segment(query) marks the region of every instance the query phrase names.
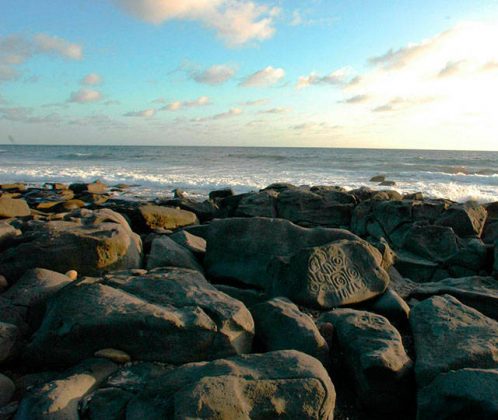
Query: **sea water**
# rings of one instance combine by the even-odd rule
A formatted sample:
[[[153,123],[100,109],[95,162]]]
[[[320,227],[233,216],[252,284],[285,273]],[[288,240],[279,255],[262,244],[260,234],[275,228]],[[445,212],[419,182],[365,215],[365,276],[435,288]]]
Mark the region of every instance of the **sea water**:
[[[132,146],[74,146],[0,145],[0,182],[22,181],[37,185],[47,182],[68,182],[83,181],[88,182],[98,179],[110,185],[121,183],[132,185],[128,195],[141,197],[168,196],[174,188],[182,188],[194,197],[205,198],[210,190],[229,187],[238,193],[261,189],[274,182],[287,182],[296,185],[337,185],[350,189],[366,186],[376,189],[395,189],[403,193],[420,191],[429,197],[443,197],[457,201],[476,200],[482,202],[498,201],[498,152],[355,149],[311,148],[252,148],[230,147]],[[369,181],[372,176],[383,175],[397,184],[393,187],[382,187]]]

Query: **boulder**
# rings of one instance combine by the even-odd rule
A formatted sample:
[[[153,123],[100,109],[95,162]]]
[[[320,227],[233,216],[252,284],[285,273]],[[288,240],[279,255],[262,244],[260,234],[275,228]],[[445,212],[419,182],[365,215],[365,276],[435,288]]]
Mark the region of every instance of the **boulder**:
[[[479,239],[473,238],[466,241],[462,241],[462,245],[457,253],[447,260],[448,266],[449,264],[450,273],[455,274],[454,277],[460,277],[457,270],[462,268],[470,270],[478,274],[482,270],[489,271],[489,261],[488,254],[489,256],[488,247]]]
[[[498,320],[498,281],[492,277],[486,277],[472,276],[474,277],[456,278],[449,278],[441,281],[419,284],[410,292],[409,297],[421,300],[437,295],[443,295],[447,294],[452,296],[459,300],[460,302],[477,310],[483,314],[495,320]]]
[[[235,194],[231,188],[226,188],[224,189],[216,190],[209,192],[209,199],[212,200],[220,199],[232,196]]]
[[[471,237],[475,236],[479,237],[481,235],[487,216],[487,212],[485,208],[475,202],[470,201],[463,204],[455,204],[450,207],[437,219],[436,224],[453,228],[454,232],[461,237]]]
[[[380,201],[374,202],[373,209],[373,215],[380,224],[387,235],[391,235],[392,232],[403,224],[412,222],[413,220],[412,207],[413,209],[413,202],[404,200],[406,201]]]
[[[181,198],[170,199],[165,201],[160,201],[156,203],[162,206],[172,207],[176,208],[193,213],[198,217],[199,221],[203,223],[207,221],[212,220],[216,215],[218,211],[218,206],[214,202],[210,200],[206,200],[201,202],[185,197]]]
[[[419,391],[417,397],[418,406],[417,419],[422,420],[445,419],[462,419],[471,420],[494,419],[498,418],[498,369],[461,369],[439,375],[432,383]]]
[[[7,223],[0,222],[0,251],[7,248],[13,243],[14,239],[15,238],[20,235],[20,232],[15,228],[11,225]]]
[[[268,190],[255,193],[244,194],[239,201],[234,213],[234,217],[277,217],[276,204],[276,200],[279,194],[274,191]]]
[[[83,399],[80,408],[80,418],[95,420],[111,420],[126,419],[126,409],[128,402],[135,396],[130,392],[128,392],[119,388],[101,388],[93,392]]]
[[[14,356],[20,335],[19,329],[16,325],[8,323],[0,322],[0,364],[8,360]]]
[[[411,310],[410,321],[413,334],[416,355],[415,372],[418,386],[422,387],[428,384],[440,374],[453,370],[465,368],[478,368],[489,369],[498,368],[498,323],[475,310],[463,304],[453,297],[448,295],[434,296],[419,303]]]
[[[6,405],[12,398],[14,394],[15,390],[15,385],[13,381],[8,377],[0,373],[0,407],[2,407]]]
[[[396,270],[398,270],[401,275],[415,282],[421,283],[431,281],[436,272],[439,267],[438,263],[428,260],[408,252],[398,251],[395,266]]]
[[[378,185],[383,186],[395,186],[396,184],[396,182],[388,180],[385,180],[383,181]]]
[[[190,251],[198,257],[203,257],[206,252],[206,248],[207,244],[205,239],[199,236],[197,236],[184,230],[181,230],[171,235],[170,238],[178,244],[184,247]]]
[[[0,190],[5,191],[10,191],[21,192],[26,190],[26,185],[23,183],[9,183],[11,184],[6,183],[4,184],[0,184]]]
[[[354,205],[349,203],[345,204],[340,202],[332,201],[335,195],[320,195],[304,189],[288,189],[279,194],[277,202],[277,207],[278,217],[289,220],[292,222],[305,227],[321,226],[328,227],[342,227],[350,225]]]
[[[266,302],[255,305],[251,309],[255,324],[255,328],[256,332],[255,339],[256,344],[264,351],[289,350],[296,350],[310,355],[321,361],[324,366],[328,366],[329,362],[329,351],[328,346],[325,340],[320,334],[312,318],[299,310],[298,307],[286,298],[275,298]]]
[[[69,185],[69,189],[73,191],[74,193],[79,194],[86,192],[96,194],[101,194],[106,193],[109,187],[105,184],[98,180],[91,183],[74,183]]]
[[[230,279],[265,289],[271,289],[273,277],[267,270],[268,266],[275,256],[290,256],[301,248],[325,244],[340,239],[359,239],[353,234],[345,230],[321,228],[305,229],[283,219],[255,218],[233,218],[213,221],[208,228],[207,249],[204,264],[209,276],[220,279]]]
[[[444,226],[428,225],[418,225],[416,224],[411,226],[404,236],[402,248],[406,250],[431,261],[442,262],[447,260],[451,257],[458,253],[459,249],[458,244],[458,239],[452,228]]]
[[[44,304],[49,297],[53,295],[64,286],[71,283],[71,279],[65,275],[57,272],[40,268],[37,268],[29,270],[8,290],[3,294],[4,298],[10,299],[13,304],[30,308]]]
[[[379,296],[358,305],[358,308],[384,316],[392,323],[397,326],[404,326],[408,321],[410,312],[410,308],[397,292],[390,288],[388,288],[384,293]]]
[[[83,397],[96,388],[108,376],[117,369],[116,365],[108,360],[100,359],[88,359],[77,366],[64,373],[57,379],[39,386],[33,388],[29,390],[21,401],[15,419],[18,420],[63,420],[77,420],[80,418],[78,412],[78,406]]]
[[[22,199],[17,199],[1,196],[0,199],[0,218],[8,218],[29,216],[31,213],[30,209],[26,201]]]
[[[344,239],[324,245],[301,249],[288,259],[279,258],[275,259],[271,272],[274,274],[272,296],[286,296],[295,302],[306,306],[324,309],[329,309],[334,307],[362,302],[383,293],[386,289],[389,281],[389,276],[381,266],[382,262],[382,256],[374,247],[361,240],[348,240]]]
[[[147,269],[151,269],[159,267],[167,267],[167,266],[184,268],[196,270],[202,272],[203,270],[194,255],[187,249],[177,243],[169,237],[164,235],[160,235],[155,237],[152,241],[150,253],[147,258]]]
[[[299,419],[332,419],[335,405],[335,392],[334,387],[325,369],[319,361],[300,352],[287,350],[261,354],[252,354],[214,361],[184,365],[149,384],[146,389],[128,404],[126,415],[127,420],[177,418],[232,419],[267,419],[280,417]]]
[[[362,403],[369,409],[379,413],[397,411],[405,408],[410,399],[412,384],[412,362],[405,351],[400,334],[389,322],[386,318],[369,312],[350,309],[338,309],[321,315],[317,322],[319,326],[328,323],[333,325],[336,343],[342,355],[341,363],[343,368],[350,373],[355,385],[355,390]]]
[[[58,293],[57,297],[49,302],[43,322],[27,347],[24,356],[30,364],[46,366],[67,366],[94,355],[97,350],[112,348],[126,352],[133,360],[156,361],[178,364],[194,361],[209,360],[247,352],[251,349],[254,327],[251,315],[242,303],[217,290],[197,271],[178,268],[166,268],[149,271],[115,273],[102,279],[86,278],[73,282]]]
[[[151,231],[155,229],[163,229],[174,230],[186,226],[198,224],[198,217],[192,212],[175,208],[147,204],[139,207],[139,225],[143,231]]]
[[[370,178],[370,182],[381,183],[379,182],[384,182],[386,180],[386,176],[382,175],[377,175]]]
[[[79,210],[66,220],[52,221],[46,223],[36,222],[28,224],[22,235],[15,244],[0,255],[0,274],[4,274],[10,283],[15,282],[26,270],[37,267],[44,268],[59,272],[65,272],[74,269],[83,275],[97,275],[106,271],[140,267],[142,256],[142,244],[139,236],[131,231],[128,225],[123,218],[123,223],[116,223],[108,218],[103,219],[99,218],[100,213],[82,218]],[[115,214],[116,219],[121,220],[122,216]],[[97,217],[92,224],[93,216]]]

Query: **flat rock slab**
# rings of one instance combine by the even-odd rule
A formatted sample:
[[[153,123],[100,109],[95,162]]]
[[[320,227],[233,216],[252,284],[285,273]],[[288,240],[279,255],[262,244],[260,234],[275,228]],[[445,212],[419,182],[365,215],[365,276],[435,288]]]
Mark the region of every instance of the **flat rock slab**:
[[[29,224],[15,246],[10,247],[0,255],[0,274],[5,275],[9,282],[13,283],[23,275],[25,271],[34,268],[44,268],[64,273],[70,270],[74,270],[83,275],[98,275],[108,271],[140,267],[142,256],[142,243],[140,237],[131,231],[128,225],[120,215],[116,214],[114,218],[111,217],[113,212],[92,214],[78,210],[74,215],[67,216],[67,220],[44,222],[38,222]]]
[[[329,364],[329,351],[328,346],[325,340],[321,335],[312,318],[299,310],[297,306],[287,299],[283,298],[275,298],[265,302],[254,306],[250,309],[254,319],[256,330],[255,340],[265,351],[288,350],[297,350],[310,355],[318,359],[326,366]]]
[[[182,227],[197,224],[199,223],[197,216],[192,212],[175,208],[149,204],[144,206],[139,206],[139,212],[141,219],[139,225],[143,227],[145,230],[164,229],[173,230]]]
[[[439,375],[429,386],[421,389],[418,394],[418,405],[417,420],[446,419],[463,419],[470,420],[493,419],[498,418],[498,369],[462,369]]]
[[[344,230],[337,229],[317,228],[309,229],[300,227],[286,220],[255,217],[257,218],[233,218],[213,221],[208,227],[207,251],[204,263],[208,275],[215,278],[226,279],[232,279],[267,290],[271,288],[273,277],[268,271],[268,267],[274,256],[289,256],[302,248],[324,244],[341,239],[359,239],[356,235]]]
[[[176,418],[232,419],[263,419],[278,418],[301,419],[332,419],[335,405],[335,392],[334,387],[326,371],[320,362],[312,357],[296,351],[287,350],[261,354],[246,355],[204,363],[187,364],[179,368],[149,384],[146,389],[128,404],[126,418],[130,420]]]
[[[338,309],[321,315],[317,322],[319,326],[328,323],[332,324],[337,343],[344,357],[342,362],[347,371],[351,373],[357,394],[361,401],[367,408],[380,412],[390,412],[402,409],[410,399],[412,384],[412,362],[405,351],[400,334],[389,322],[386,318],[369,312],[350,309]]]
[[[134,274],[128,272],[108,276],[102,279],[86,278],[67,286],[49,302],[42,324],[28,345],[24,356],[29,363],[44,366],[67,366],[94,355],[97,350],[112,348],[126,352],[133,360],[156,361],[177,364],[219,358],[251,351],[254,326],[251,315],[242,303],[217,290],[197,271],[177,268],[167,268]]]
[[[388,274],[382,267],[382,255],[372,246],[361,240],[339,240],[325,245],[301,249],[288,259],[276,259],[272,270],[274,275],[272,295],[277,296],[285,296],[297,303],[307,306],[328,309],[342,305],[358,303],[374,297],[382,293],[386,290],[389,280]]]
[[[498,323],[482,314],[476,310],[463,304],[453,297],[448,295],[435,296],[419,303],[411,310],[410,321],[413,334],[416,356],[415,370],[418,387],[426,386],[440,374],[452,370],[467,368],[480,368],[489,369],[498,368]]]
[[[457,298],[460,302],[477,310],[483,314],[495,320],[498,320],[498,281],[492,277],[486,277],[472,276],[474,277],[454,278],[450,278],[436,282],[431,282],[417,285],[410,293],[409,297],[421,300],[428,298],[435,295],[442,295],[447,294]]]

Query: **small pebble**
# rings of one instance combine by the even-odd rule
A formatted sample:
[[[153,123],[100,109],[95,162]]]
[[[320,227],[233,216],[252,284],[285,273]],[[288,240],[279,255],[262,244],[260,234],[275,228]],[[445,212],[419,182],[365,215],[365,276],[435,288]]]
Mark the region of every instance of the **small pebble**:
[[[75,280],[78,278],[78,274],[76,270],[70,270],[66,272],[65,275],[70,278],[70,279],[74,281]]]

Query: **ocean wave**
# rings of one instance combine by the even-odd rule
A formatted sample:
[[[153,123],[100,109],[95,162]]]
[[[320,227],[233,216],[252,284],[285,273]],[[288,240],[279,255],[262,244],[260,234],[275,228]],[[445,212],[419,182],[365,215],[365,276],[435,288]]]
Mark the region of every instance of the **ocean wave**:
[[[292,160],[292,157],[288,156],[281,155],[275,154],[227,154],[226,156],[230,158],[235,158],[251,160],[262,160],[279,161]]]
[[[66,153],[60,154],[55,157],[56,159],[65,160],[107,160],[116,158],[112,153],[90,153],[74,152]]]

